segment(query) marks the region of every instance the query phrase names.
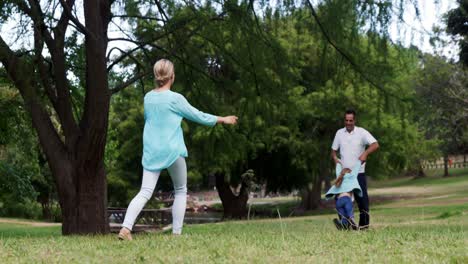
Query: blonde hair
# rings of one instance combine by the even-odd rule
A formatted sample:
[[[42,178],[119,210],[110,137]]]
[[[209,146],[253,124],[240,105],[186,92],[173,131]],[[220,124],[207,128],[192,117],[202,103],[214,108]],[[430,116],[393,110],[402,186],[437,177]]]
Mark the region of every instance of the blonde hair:
[[[172,62],[166,59],[159,59],[154,65],[153,70],[156,82],[159,87],[165,85],[167,82],[171,80],[174,74],[174,66]]]
[[[344,176],[346,173],[350,173],[351,171],[352,170],[348,168],[344,168],[340,173],[339,177],[335,180],[335,183],[334,183],[336,187],[340,187],[343,180]]]

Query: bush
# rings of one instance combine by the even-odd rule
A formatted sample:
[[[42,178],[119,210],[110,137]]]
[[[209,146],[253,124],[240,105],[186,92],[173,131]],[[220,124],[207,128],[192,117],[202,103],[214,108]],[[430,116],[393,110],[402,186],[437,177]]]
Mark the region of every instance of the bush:
[[[42,216],[42,209],[39,203],[28,199],[21,202],[16,201],[11,199],[7,199],[0,202],[0,216],[14,217],[32,219],[40,219]],[[2,198],[6,197],[2,195]]]
[[[34,189],[31,183],[31,177],[29,174],[14,166],[5,162],[0,162],[0,215],[3,216],[29,218],[39,219],[41,215],[41,206],[35,200],[37,196],[37,193]]]

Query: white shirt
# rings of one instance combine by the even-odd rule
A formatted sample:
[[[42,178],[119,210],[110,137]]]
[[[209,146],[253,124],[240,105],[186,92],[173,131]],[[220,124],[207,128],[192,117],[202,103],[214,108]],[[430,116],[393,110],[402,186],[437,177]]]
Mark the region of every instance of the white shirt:
[[[359,157],[365,150],[366,146],[371,144],[377,142],[377,141],[368,131],[363,128],[355,126],[352,132],[348,132],[345,128],[339,129],[336,133],[334,140],[332,144],[332,149],[336,151],[339,149],[340,151],[340,158],[344,169],[345,168],[350,168],[359,161]],[[359,173],[365,173],[365,162],[361,167]]]

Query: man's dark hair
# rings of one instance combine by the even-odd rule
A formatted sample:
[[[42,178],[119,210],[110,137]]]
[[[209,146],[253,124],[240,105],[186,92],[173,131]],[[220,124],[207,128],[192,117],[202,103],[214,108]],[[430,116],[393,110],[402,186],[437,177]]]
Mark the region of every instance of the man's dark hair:
[[[347,111],[346,109],[345,115],[352,114],[353,114],[353,117],[356,118],[356,113],[354,109],[348,109]]]

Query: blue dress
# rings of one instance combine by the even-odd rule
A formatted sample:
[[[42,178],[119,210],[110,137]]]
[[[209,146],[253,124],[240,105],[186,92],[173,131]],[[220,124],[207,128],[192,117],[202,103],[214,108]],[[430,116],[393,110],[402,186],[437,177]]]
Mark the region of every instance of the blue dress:
[[[344,175],[342,183],[340,187],[336,187],[334,184],[325,195],[326,199],[334,198],[333,197],[337,194],[338,194],[346,192],[352,192],[356,195],[362,197],[362,191],[357,179],[361,165],[361,161],[358,161],[353,168],[351,172]],[[337,163],[336,168],[336,177],[338,178],[340,174],[342,169],[342,165],[339,163]]]
[[[167,168],[175,162],[180,157],[187,157],[188,153],[184,141],[181,123],[183,118],[208,126],[214,126],[217,121],[217,116],[204,113],[191,106],[183,95],[169,90],[159,92],[151,91],[146,94],[144,100],[144,112],[145,122],[143,136],[143,151],[142,164],[145,170],[152,171],[159,171]]]

